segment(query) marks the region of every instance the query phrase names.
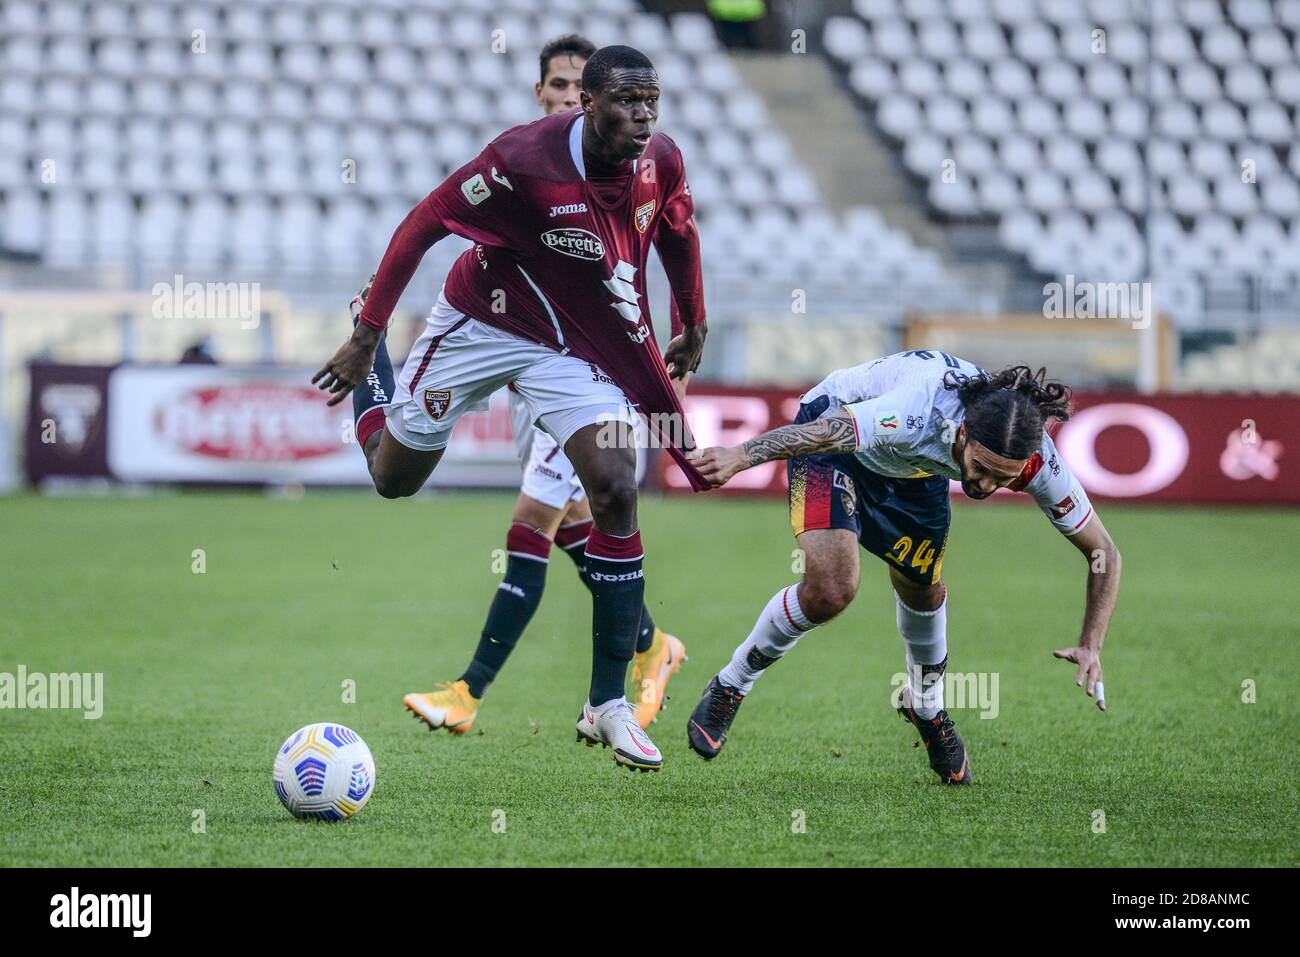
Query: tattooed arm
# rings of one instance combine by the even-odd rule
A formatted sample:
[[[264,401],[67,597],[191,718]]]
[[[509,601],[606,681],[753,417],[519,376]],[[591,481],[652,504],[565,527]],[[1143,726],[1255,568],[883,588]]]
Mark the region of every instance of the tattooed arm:
[[[831,415],[809,422],[786,426],[761,434],[739,446],[731,447],[716,447],[703,450],[693,461],[697,469],[715,488],[723,485],[738,472],[764,463],[818,453],[850,453],[858,448],[857,429],[852,415],[844,408]]]

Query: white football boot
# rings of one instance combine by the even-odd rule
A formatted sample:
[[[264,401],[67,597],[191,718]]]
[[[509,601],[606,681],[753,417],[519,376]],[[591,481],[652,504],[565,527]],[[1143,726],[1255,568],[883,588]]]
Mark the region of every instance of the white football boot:
[[[576,729],[577,740],[592,748],[598,744],[612,748],[616,762],[631,769],[643,771],[658,771],[663,763],[662,754],[641,728],[626,698],[622,697],[610,701],[594,709],[585,701]]]

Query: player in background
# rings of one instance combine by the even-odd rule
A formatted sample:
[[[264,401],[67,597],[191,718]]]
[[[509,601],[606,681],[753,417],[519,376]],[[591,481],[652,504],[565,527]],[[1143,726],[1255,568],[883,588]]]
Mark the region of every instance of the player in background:
[[[639,725],[623,692],[643,610],[644,585],[635,475],[637,415],[643,416],[696,489],[708,486],[685,456],[692,444],[672,381],[698,368],[706,335],[698,239],[682,156],[673,142],[655,129],[659,110],[659,80],[649,59],[630,47],[610,46],[593,53],[582,71],[581,106],[505,131],[412,210],[390,241],[352,336],[313,378],[336,404],[365,380],[354,401],[358,434],[376,490],[389,499],[418,493],[438,462],[461,414],[485,408],[492,391],[509,384],[527,405],[532,421],[550,434],[572,463],[590,504],[594,522],[584,552],[593,603],[593,679],[576,729],[579,741],[610,746],[620,765],[657,771],[663,757]],[[381,339],[393,309],[427,249],[453,232],[476,244],[456,259],[423,333],[396,380]],[[684,329],[659,357],[645,301],[644,268],[652,240],[659,252]],[[544,559],[552,542],[538,530],[512,535],[511,551]]]
[[[1105,711],[1100,653],[1117,598],[1121,557],[1084,491],[1057,452],[1044,424],[1068,417],[1069,390],[1020,365],[991,375],[945,353],[915,349],[835,372],[803,396],[795,424],[764,433],[736,447],[704,449],[695,460],[700,471],[717,487],[742,470],[773,460],[788,460],[790,518],[806,560],[803,580],[776,593],[728,664],[710,681],[688,724],[689,745],[707,760],[719,754],[739,706],[763,671],[791,650],[803,635],[842,612],[855,596],[859,579],[859,546],[885,561],[896,597],[896,622],[906,650],[908,682],[899,692],[898,712],[919,730],[932,768],[946,784],[970,784],[973,778],[967,752],[944,706],[943,679],[948,657],[946,633],[947,589],[940,574],[950,522],[949,479],[959,479],[967,497],[983,500],[1002,487],[1029,493],[1053,525],[1082,553],[1087,564],[1086,607],[1079,644],[1054,653],[1077,664],[1075,679]]]
[[[405,705],[433,729],[441,727],[460,735],[471,729],[487,689],[506,662],[541,602],[549,560],[528,546],[538,532],[572,559],[585,586],[590,584],[585,569],[585,548],[592,525],[592,514],[573,466],[550,435],[535,426],[527,403],[511,388],[509,398],[512,424],[523,480],[506,538],[508,567],[496,591],[473,658],[458,680],[440,683],[436,692],[408,694]],[[636,719],[644,730],[656,719],[665,697],[667,683],[686,657],[684,643],[657,627],[648,609],[643,606],[632,670]],[[596,46],[580,35],[569,34],[547,42],[540,54],[540,81],[533,86],[538,103],[547,116],[579,107],[582,71]],[[672,382],[682,400],[690,373]],[[353,302],[354,315],[358,315],[368,293],[368,285]],[[680,332],[680,322],[675,305],[672,311],[673,336]],[[511,546],[523,541],[522,551]]]

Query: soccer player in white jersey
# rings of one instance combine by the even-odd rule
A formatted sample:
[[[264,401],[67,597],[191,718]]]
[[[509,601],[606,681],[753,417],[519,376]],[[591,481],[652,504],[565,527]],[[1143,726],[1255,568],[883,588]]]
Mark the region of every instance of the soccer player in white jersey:
[[[859,546],[886,562],[896,597],[896,620],[906,651],[908,682],[900,691],[897,710],[919,730],[932,768],[946,784],[970,784],[973,778],[970,760],[943,703],[943,675],[947,664],[946,589],[941,573],[950,520],[949,479],[958,479],[968,497],[983,500],[1002,487],[1029,493],[1054,527],[1083,554],[1086,564],[1086,608],[1078,645],[1054,651],[1055,656],[1076,663],[1075,682],[1105,711],[1100,653],[1118,595],[1121,557],[1086,494],[1057,451],[1044,424],[1069,416],[1069,389],[1021,365],[992,374],[945,353],[916,349],[833,373],[805,395],[794,424],[768,432],[735,447],[703,449],[695,460],[698,470],[717,487],[738,472],[773,460],[788,460],[791,525],[806,561],[803,581],[776,592],[726,666],[709,683],[687,726],[690,746],[707,760],[719,754],[741,702],[767,667],[790,651],[803,635],[842,612],[855,596],[859,579]]]

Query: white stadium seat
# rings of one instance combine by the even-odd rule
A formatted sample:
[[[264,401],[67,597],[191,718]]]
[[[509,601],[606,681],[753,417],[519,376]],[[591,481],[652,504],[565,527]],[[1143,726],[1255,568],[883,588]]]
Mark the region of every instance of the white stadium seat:
[[[871,37],[865,23],[856,17],[833,16],[827,19],[823,34],[823,44],[832,55],[838,59],[851,62],[868,56],[872,51]]]
[[[909,138],[903,150],[903,159],[909,170],[918,177],[927,178],[939,171],[944,160],[948,158],[950,153],[945,138],[931,134],[927,134]],[[973,141],[963,140],[964,145]]]
[[[930,19],[922,23],[918,32],[918,47],[927,57],[941,62],[961,56],[961,41],[956,27],[945,19]]]
[[[1181,65],[1177,70],[1177,92],[1183,98],[1193,103],[1200,104],[1218,99],[1222,94],[1217,71],[1202,61],[1191,61]]]
[[[958,99],[944,95],[940,95],[925,99],[924,113],[929,126],[939,134],[955,138],[964,134],[969,127],[969,119],[964,104]]]
[[[1181,176],[1174,179],[1170,184],[1168,192],[1168,202],[1171,208],[1181,215],[1192,217],[1208,212],[1212,207],[1210,195],[1204,179],[1193,176]]]
[[[1236,164],[1226,144],[1212,140],[1202,140],[1192,144],[1189,154],[1192,169],[1203,177],[1213,178],[1235,172]]]
[[[1269,85],[1262,70],[1256,65],[1249,63],[1235,64],[1227,70],[1224,87],[1227,97],[1238,102],[1248,102],[1268,99],[1270,95]]]
[[[938,67],[933,61],[922,59],[908,62],[901,65],[898,72],[898,84],[901,91],[913,97],[922,98],[934,95],[944,90],[944,83]]]
[[[1019,207],[1022,202],[1021,192],[1015,178],[1008,173],[995,170],[978,175],[977,191],[982,209],[992,213],[999,214]]]
[[[1010,104],[1005,100],[993,97],[986,97],[977,102],[974,106],[971,117],[971,124],[974,131],[991,139],[1001,136],[1017,128],[1016,116]]]
[[[1099,143],[1099,149],[1111,142],[1105,136],[1108,126],[1104,109],[1096,100],[1080,98],[1072,100],[1065,105],[1063,120],[1066,130],[1073,135],[1087,141]]]
[[[1271,67],[1292,62],[1293,56],[1291,48],[1285,35],[1276,28],[1269,27],[1251,31],[1248,43],[1248,55],[1250,60],[1262,66]]]
[[[1044,139],[1057,135],[1061,126],[1061,117],[1056,105],[1049,100],[1039,97],[1033,97],[1020,101],[1017,105],[1017,115],[1021,128],[1040,139]]]
[[[1205,106],[1202,112],[1201,130],[1207,136],[1229,141],[1239,140],[1247,135],[1247,129],[1240,107],[1226,100],[1220,100]]]
[[[1013,38],[1013,51],[1022,62],[1033,64],[1044,64],[1057,60],[1060,56],[1056,34],[1047,24],[1037,20],[1026,20],[1016,27]]]
[[[1044,156],[1049,166],[1057,172],[1067,176],[1079,174],[1092,168],[1091,158],[1081,142],[1071,138],[1056,137],[1045,140]]]
[[[870,59],[854,65],[850,73],[850,85],[861,96],[869,100],[878,101],[883,99],[897,88],[897,81],[893,69],[883,60]],[[1300,94],[1300,81],[1297,85],[1298,96]]]
[[[1165,63],[1180,64],[1186,62],[1196,62],[1198,54],[1195,43],[1190,32],[1184,24],[1176,22],[1163,22],[1156,25],[1154,32],[1153,50],[1156,60]]]
[[[1041,213],[1046,213],[1066,208],[1069,204],[1069,198],[1063,178],[1053,172],[1044,170],[1030,174],[1024,181],[1024,198],[1029,207]]]
[[[1009,54],[1004,34],[997,24],[986,22],[967,23],[963,31],[963,45],[968,56],[987,63],[1000,61]]]

